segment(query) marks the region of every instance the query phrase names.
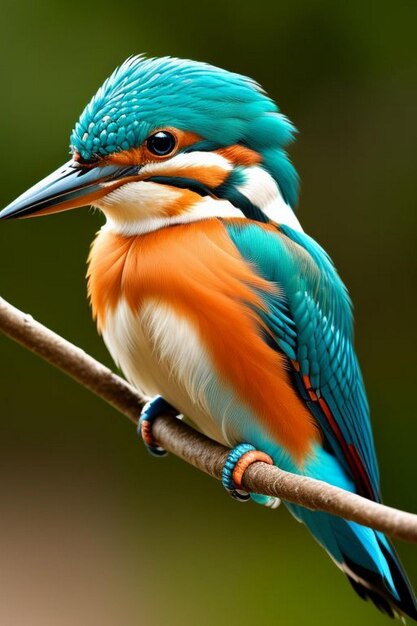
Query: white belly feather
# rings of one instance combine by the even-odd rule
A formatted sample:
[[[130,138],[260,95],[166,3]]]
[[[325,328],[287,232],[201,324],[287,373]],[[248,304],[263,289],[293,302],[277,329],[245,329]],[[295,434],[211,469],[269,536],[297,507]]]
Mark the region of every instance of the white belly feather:
[[[207,405],[205,390],[213,379],[213,369],[208,356],[195,330],[187,320],[180,316],[168,306],[154,301],[148,301],[141,308],[140,314],[133,312],[128,306],[125,301],[121,301],[113,314],[107,314],[103,335],[104,340],[113,358],[125,374],[126,378],[148,398],[160,394],[186,416],[192,418],[193,423],[208,436],[227,445],[227,438],[221,424],[216,424],[211,415]]]

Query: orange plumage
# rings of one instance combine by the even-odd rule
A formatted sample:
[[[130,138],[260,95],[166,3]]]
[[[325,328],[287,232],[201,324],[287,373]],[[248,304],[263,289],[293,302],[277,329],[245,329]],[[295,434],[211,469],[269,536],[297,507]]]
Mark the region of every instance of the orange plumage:
[[[100,232],[92,248],[89,267],[89,292],[93,310],[100,331],[105,327],[107,314],[115,310],[120,300],[124,299],[133,312],[138,312],[145,301],[156,299],[169,305],[188,320],[197,331],[205,348],[209,354],[221,379],[227,381],[238,397],[246,402],[273,437],[288,450],[298,463],[302,462],[319,435],[311,415],[290,384],[283,357],[267,345],[259,335],[264,323],[253,308],[265,309],[265,305],[257,292],[270,292],[278,289],[257,275],[241,257],[228,236],[221,222],[214,219],[162,229],[140,236],[125,237],[106,231]]]

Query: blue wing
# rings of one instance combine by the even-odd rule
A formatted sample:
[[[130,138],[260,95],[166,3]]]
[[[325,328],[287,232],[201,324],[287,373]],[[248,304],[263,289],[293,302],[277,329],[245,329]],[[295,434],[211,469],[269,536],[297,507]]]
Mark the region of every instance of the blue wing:
[[[323,434],[326,448],[332,452],[354,480],[358,492],[374,500],[380,500],[378,469],[370,423],[368,405],[360,370],[353,346],[352,314],[349,296],[330,259],[321,247],[308,236],[283,225],[276,229],[253,222],[226,222],[228,232],[242,256],[256,268],[259,274],[279,287],[280,295],[261,294],[268,306],[267,312],[257,312],[262,316],[270,334],[269,338],[288,358],[293,382],[315,418]]]

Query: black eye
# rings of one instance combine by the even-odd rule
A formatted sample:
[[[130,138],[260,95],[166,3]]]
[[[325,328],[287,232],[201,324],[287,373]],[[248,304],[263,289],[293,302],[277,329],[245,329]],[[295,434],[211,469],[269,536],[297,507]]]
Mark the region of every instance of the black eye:
[[[146,144],[149,151],[153,154],[159,156],[163,156],[167,155],[172,152],[176,144],[175,137],[170,133],[166,131],[159,131],[149,137],[148,138]]]

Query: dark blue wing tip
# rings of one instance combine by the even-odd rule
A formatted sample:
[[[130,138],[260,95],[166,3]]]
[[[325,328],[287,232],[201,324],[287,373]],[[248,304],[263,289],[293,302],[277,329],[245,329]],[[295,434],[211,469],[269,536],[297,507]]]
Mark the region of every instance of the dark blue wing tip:
[[[365,600],[371,600],[376,607],[383,613],[392,618],[401,617],[407,617],[417,621],[417,603],[415,594],[396,554],[394,548],[392,548],[384,536],[384,541],[378,539],[379,545],[388,564],[395,588],[396,594],[390,589],[383,576],[375,572],[372,572],[349,559],[348,557],[344,556],[345,563],[348,565],[349,570],[361,579],[367,582],[363,584],[346,573],[348,579],[352,587],[361,598]]]

